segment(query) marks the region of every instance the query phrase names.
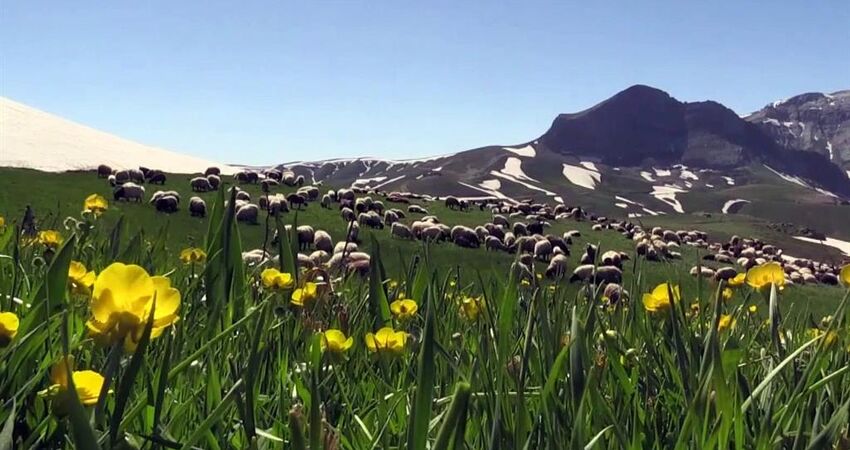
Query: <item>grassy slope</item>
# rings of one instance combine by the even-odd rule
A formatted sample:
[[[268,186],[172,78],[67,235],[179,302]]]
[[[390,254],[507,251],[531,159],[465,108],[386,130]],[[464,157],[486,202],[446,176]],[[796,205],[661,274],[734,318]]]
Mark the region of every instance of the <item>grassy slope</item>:
[[[111,189],[104,180],[89,172],[50,174],[30,170],[1,168],[0,173],[0,214],[11,221],[20,219],[27,204],[33,207],[41,228],[61,228],[64,217],[79,214],[84,197],[92,193],[99,193],[111,200]],[[175,256],[183,248],[201,239],[208,227],[208,220],[190,217],[186,208],[190,196],[198,195],[207,200],[208,208],[212,205],[218,193],[193,194],[188,186],[188,175],[170,174],[168,183],[160,189],[176,190],[182,194],[182,210],[172,215],[156,213],[151,205],[110,202],[110,209],[103,218],[111,223],[124,214],[132,233],[142,229],[150,240],[162,226],[169,226],[169,241],[164,244]],[[436,265],[447,269],[460,268],[468,277],[479,271],[484,276],[504,276],[505,270],[512,262],[513,255],[460,248],[449,244],[438,244],[431,254]],[[647,225],[661,224],[675,228],[694,226],[721,236],[728,234],[748,235],[757,230],[748,220],[713,221],[697,215],[668,215],[645,219]],[[572,228],[581,231],[583,238],[573,244],[570,268],[577,266],[585,242],[600,243],[604,249],[631,251],[632,243],[613,231],[592,232],[587,222],[554,223],[549,232],[559,234]],[[818,316],[831,313],[842,292],[836,288],[807,286],[792,288],[785,297],[802,311],[809,310]],[[695,281],[683,273],[694,264],[698,256],[694,249],[682,248],[686,260],[679,264],[650,263],[643,267],[646,286],[669,279],[679,279],[689,290],[694,288]],[[391,239],[386,229],[373,232],[382,246],[382,251],[390,274],[399,274],[403,264],[423,248],[421,243]],[[314,202],[305,210],[298,212],[298,224],[308,224],[331,233],[335,240],[344,235],[345,225],[339,217],[336,208],[327,211]],[[449,210],[437,202],[424,205],[446,224],[479,225],[489,221],[489,214],[476,210],[464,213]],[[261,247],[266,233],[265,226],[240,224],[243,250]],[[244,186],[255,201],[260,196],[259,185]],[[361,230],[361,238],[368,249],[369,233],[365,228]],[[160,186],[147,186],[147,196],[151,195]],[[292,222],[295,214],[289,213],[284,220]],[[289,192],[288,188],[281,188],[278,192]],[[536,270],[543,271],[545,264]],[[414,219],[408,216],[407,223]]]

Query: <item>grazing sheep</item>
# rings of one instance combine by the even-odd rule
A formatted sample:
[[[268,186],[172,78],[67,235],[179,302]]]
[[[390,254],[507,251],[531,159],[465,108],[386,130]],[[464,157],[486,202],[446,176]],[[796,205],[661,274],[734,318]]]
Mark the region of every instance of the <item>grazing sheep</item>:
[[[298,175],[295,179],[295,185],[299,186],[299,187],[304,185],[305,179],[303,175]]]
[[[695,276],[700,276],[704,278],[713,278],[715,275],[715,271],[709,267],[701,266],[699,267],[695,266],[690,269],[690,275]]]
[[[409,227],[399,222],[393,222],[391,225],[391,237],[397,237],[397,238],[413,240],[415,237]]]
[[[418,205],[412,204],[410,205],[409,205],[407,209],[409,213],[423,214],[427,215],[428,214],[428,210]]]
[[[314,201],[319,198],[320,192],[318,188],[314,186],[308,186],[297,189],[297,193],[305,197],[309,201]]]
[[[460,207],[460,202],[457,197],[451,196],[447,196],[445,200],[445,206],[450,209],[452,210],[459,209]]]
[[[390,210],[384,212],[384,217],[383,219],[385,224],[390,225],[399,221],[399,219],[396,213]]]
[[[314,234],[313,241],[313,245],[317,250],[321,250],[329,253],[333,251],[334,248],[332,239],[329,233],[323,230],[316,230]]]
[[[277,181],[275,182],[280,182],[282,179],[282,172],[276,169],[269,169],[264,172],[265,175],[267,179]]]
[[[275,195],[267,199],[268,203],[268,210],[270,215],[275,216],[282,212],[284,213],[289,211],[289,205],[285,197],[281,195]]]
[[[217,167],[212,166],[207,168],[204,173],[204,176],[208,176],[212,175],[219,176],[221,175],[221,170]]]
[[[629,295],[627,291],[625,291],[621,285],[617,283],[609,283],[605,288],[603,292],[603,298],[607,299],[607,303],[610,305],[618,304],[622,300],[627,300]]]
[[[322,196],[320,204],[322,208],[329,209],[331,205],[332,201],[332,197],[328,194],[326,194]]]
[[[191,189],[195,192],[205,192],[212,191],[213,187],[207,178],[203,177],[195,177],[190,180]]]
[[[480,240],[474,230],[465,226],[458,225],[450,229],[450,237],[452,241],[456,245],[467,248],[478,248],[480,245]]]
[[[619,268],[612,266],[604,266],[597,268],[591,264],[583,264],[575,269],[569,281],[570,283],[577,281],[588,282],[593,280],[597,283],[622,283],[622,272]]]
[[[549,260],[552,254],[552,245],[549,241],[544,239],[539,241],[534,244],[534,249],[533,251],[534,257],[542,261],[546,261]]]
[[[261,184],[261,190],[266,193],[270,192],[271,188],[274,187],[278,186],[279,182],[273,179],[269,178],[268,179],[264,179],[260,184]]]
[[[295,193],[291,193],[286,196],[287,201],[292,208],[298,209],[302,209],[302,205],[305,209],[307,206],[307,199],[303,195]]]
[[[248,203],[238,208],[236,212],[236,220],[239,222],[245,222],[251,224],[257,224],[259,215],[259,209],[258,205]]]
[[[167,178],[164,172],[158,170],[154,170],[149,173],[148,178],[148,183],[155,184],[164,185]]]
[[[716,280],[728,280],[734,278],[738,274],[737,270],[731,267],[724,267],[716,270],[714,276]]]
[[[379,229],[383,229],[384,225],[382,221],[380,216],[373,212],[367,213],[359,213],[357,220],[361,225],[365,225],[374,228]]]
[[[309,255],[309,258],[315,266],[322,265],[330,259],[330,254],[326,251],[320,250],[316,250]]]
[[[352,209],[346,207],[342,207],[340,211],[340,214],[342,218],[345,222],[353,222],[357,220],[355,213]]]
[[[129,169],[128,172],[130,180],[134,182],[139,184],[143,184],[145,181],[145,173],[138,169]]]
[[[105,178],[109,177],[112,173],[112,170],[110,166],[103,164],[102,164],[97,167],[97,174],[98,178]]]
[[[113,187],[115,187],[117,183],[117,180],[115,175],[110,174],[107,178],[108,180],[108,184]]]
[[[208,180],[212,190],[218,190],[221,184],[221,180],[220,176],[213,174],[208,174],[210,175],[206,175],[207,180]]]
[[[123,185],[123,184],[131,181],[130,174],[131,173],[127,170],[120,170],[115,173],[116,184],[119,185]]]
[[[608,266],[614,266],[622,269],[622,265],[621,254],[616,251],[610,250],[603,253],[600,258],[601,265]]]
[[[358,240],[360,228],[359,224],[355,221],[351,221],[353,222],[349,222],[349,227],[347,233],[347,240],[357,242]]]
[[[243,262],[249,266],[256,266],[264,261],[269,259],[270,255],[266,252],[261,249],[254,249],[246,252],[242,252],[242,258]]]
[[[166,195],[158,197],[154,204],[156,211],[160,212],[169,213],[173,213],[177,212],[178,208],[178,199],[170,195]]]
[[[485,246],[485,250],[488,251],[492,250],[495,251],[500,250],[504,251],[508,249],[501,240],[497,236],[487,235],[484,240]]]
[[[206,204],[204,200],[199,197],[195,196],[189,199],[189,210],[192,217],[205,217],[206,213]]]
[[[358,246],[356,243],[352,242],[339,241],[333,248],[333,254],[341,253],[345,252],[346,253],[358,252]]]
[[[580,260],[580,264],[591,264],[595,262],[597,251],[598,251],[596,246],[588,243],[586,246],[585,252],[582,256]]]
[[[301,225],[296,228],[298,238],[299,248],[304,249],[308,248],[314,243],[315,232],[312,226],[306,225]]]
[[[434,225],[430,225],[421,230],[420,235],[420,239],[424,241],[432,242],[436,242],[445,240],[445,234],[442,228]]]
[[[545,277],[549,279],[559,279],[563,277],[566,273],[568,266],[568,260],[566,256],[562,255],[554,255],[551,259],[544,273]]]
[[[137,201],[141,203],[143,200],[145,188],[132,182],[126,182],[114,190],[113,195],[114,200],[119,201],[123,200],[130,201]]]

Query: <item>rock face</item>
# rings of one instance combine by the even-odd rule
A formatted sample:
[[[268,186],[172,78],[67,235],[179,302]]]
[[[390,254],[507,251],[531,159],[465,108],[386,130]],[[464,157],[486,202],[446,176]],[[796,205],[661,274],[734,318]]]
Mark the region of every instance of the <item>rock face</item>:
[[[785,148],[802,150],[822,155],[846,171],[850,169],[850,89],[831,93],[807,93],[772,103],[746,117],[747,121],[757,124],[764,132],[772,137],[777,143]]]

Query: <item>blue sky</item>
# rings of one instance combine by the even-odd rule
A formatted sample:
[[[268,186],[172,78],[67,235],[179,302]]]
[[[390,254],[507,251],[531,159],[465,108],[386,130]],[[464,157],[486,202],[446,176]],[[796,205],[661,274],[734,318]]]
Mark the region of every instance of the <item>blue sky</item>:
[[[658,87],[683,100],[715,99],[744,114],[776,99],[808,91],[831,91],[850,88],[850,3],[845,0],[813,2],[661,2],[629,1],[596,2],[388,1],[289,2],[175,1],[101,2],[9,1],[0,3],[0,95],[136,141],[223,161],[253,164],[362,155],[407,158],[445,153],[492,144],[515,144],[541,135],[558,113],[584,109],[637,82]]]

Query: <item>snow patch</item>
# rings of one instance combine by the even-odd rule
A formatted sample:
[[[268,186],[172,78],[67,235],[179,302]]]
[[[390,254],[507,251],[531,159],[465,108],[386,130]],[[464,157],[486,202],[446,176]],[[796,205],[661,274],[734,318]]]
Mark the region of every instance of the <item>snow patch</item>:
[[[554,199],[557,202],[563,204],[564,202],[562,197],[560,196],[555,196]]]
[[[623,209],[628,209],[628,204],[624,203],[615,203],[615,207],[616,206]]]
[[[538,182],[532,178],[528,177],[523,171],[521,167],[522,161],[518,158],[514,157],[510,157],[506,160],[504,168],[501,171],[501,173],[508,176],[533,182]]]
[[[578,166],[564,163],[562,173],[570,182],[578,186],[593,190],[595,189],[597,184],[601,181],[601,174],[595,169],[595,165],[592,163],[581,163],[583,166]]]
[[[728,214],[730,209],[731,208],[736,205],[740,203],[752,203],[748,200],[742,199],[736,199],[732,200],[726,201],[721,210],[723,214]]]
[[[775,126],[780,126],[780,123],[777,119],[769,118],[764,120],[763,119],[762,123],[768,123]]]
[[[846,172],[849,179],[850,177],[850,170],[847,170]]]
[[[633,201],[621,196],[618,195],[614,197],[617,200],[624,203],[633,205],[638,206],[645,206],[641,203]]]
[[[494,190],[498,190],[501,189],[501,182],[497,179],[490,179],[484,181],[480,183],[480,186],[486,189]]]
[[[629,213],[628,216],[628,218],[637,218],[642,217],[642,214],[638,213]]]
[[[653,182],[657,181],[653,178],[653,177],[651,173],[646,171],[641,171],[640,173],[641,177],[642,177],[648,181]]]
[[[798,177],[782,173],[766,165],[763,166],[781,178],[787,181],[798,185],[807,188],[811,188],[805,181]]]
[[[517,201],[503,194],[497,190],[489,189],[480,187],[463,182],[457,182],[461,185],[477,191],[485,193],[492,197],[495,197],[506,201],[513,204],[517,204]]]
[[[684,213],[682,205],[680,201],[676,199],[676,194],[681,193],[686,193],[687,191],[675,185],[665,185],[661,186],[653,186],[653,191],[649,194],[651,195],[659,200],[664,202],[671,206],[677,213]]]
[[[671,175],[672,173],[670,170],[653,168],[653,172],[654,171],[656,176],[661,177],[666,177]]]
[[[595,163],[591,162],[583,161],[585,162],[580,162],[580,165],[591,171],[599,172],[599,170],[596,166]]]
[[[698,181],[699,177],[693,172],[683,167],[681,170],[680,174],[680,178],[683,180],[691,180]]]
[[[644,207],[645,208],[642,208],[644,212],[653,216],[656,216],[664,214],[661,212],[657,212],[648,208]]]
[[[829,153],[829,157],[830,161],[834,160],[834,154],[831,142],[829,141],[827,141],[826,147]]]
[[[710,188],[714,188],[714,185],[706,183],[705,186],[706,187]]]
[[[521,148],[503,147],[504,151],[505,150],[524,157],[532,157],[532,158],[536,156],[536,151],[532,145],[527,145]]]
[[[850,242],[845,241],[833,238],[827,237],[823,241],[812,238],[801,236],[794,236],[794,238],[803,241],[811,243],[824,245],[829,246],[835,248],[839,250],[846,255],[850,255]]]
[[[730,177],[726,176],[722,176],[722,178],[726,181],[727,185],[734,185],[736,184],[734,179]]]

